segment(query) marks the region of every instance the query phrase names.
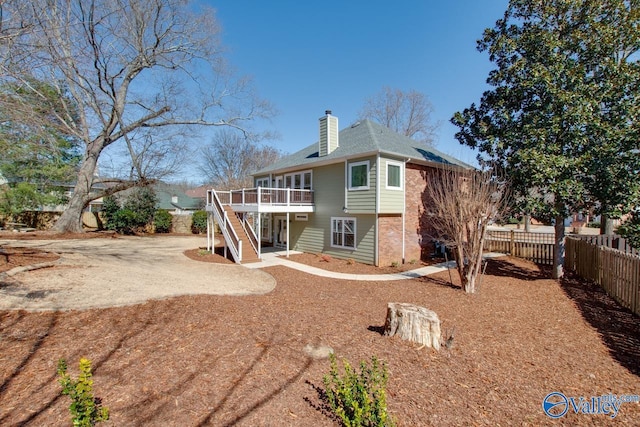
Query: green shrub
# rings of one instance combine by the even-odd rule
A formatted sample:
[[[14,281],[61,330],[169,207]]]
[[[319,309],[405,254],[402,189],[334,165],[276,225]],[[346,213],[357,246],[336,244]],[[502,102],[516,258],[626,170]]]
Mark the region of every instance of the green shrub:
[[[601,223],[599,222],[589,222],[588,224],[587,222],[587,227],[590,228],[598,228],[598,230],[601,226]]]
[[[371,359],[371,367],[364,360],[360,364],[360,373],[356,372],[347,361],[343,359],[344,375],[339,375],[336,356],[332,353],[330,357],[331,366],[329,374],[325,375],[323,379],[327,401],[332,410],[345,426],[349,427],[370,426],[394,426],[394,421],[387,411],[386,400],[386,387],[388,379],[386,364],[380,364],[375,355]]]
[[[206,232],[207,228],[207,215],[206,211],[199,210],[193,213],[192,218],[192,222],[191,229],[193,234],[201,234]]]
[[[93,396],[93,384],[90,359],[81,358],[79,362],[80,372],[78,379],[73,381],[67,372],[67,363],[63,358],[58,361],[57,371],[59,378],[59,382],[62,387],[62,394],[70,397],[72,402],[69,408],[71,413],[73,426],[84,427],[90,427],[99,422],[105,421],[109,419],[109,413],[108,408],[102,406],[100,399]]]
[[[157,199],[153,189],[146,187],[137,187],[129,196],[123,205],[123,209],[127,209],[135,212],[138,217],[139,226],[143,227],[144,226],[152,223],[156,211]]]
[[[155,212],[154,219],[154,225],[156,233],[167,233],[171,232],[172,226],[172,221],[173,217],[168,211],[163,209],[160,209]]]
[[[113,230],[121,234],[133,234],[137,231],[143,231],[144,227],[153,222],[156,211],[155,206],[157,202],[155,194],[151,188],[144,187],[134,189],[133,193],[128,197],[121,207],[114,195],[105,197],[102,210],[104,223],[106,229]]]
[[[102,212],[102,218],[106,229],[115,230],[113,226],[113,220],[115,215],[121,208],[115,196],[112,195],[104,197],[103,201]]]
[[[109,228],[121,234],[134,234],[137,229],[145,224],[137,213],[129,209],[119,209],[113,216],[109,224]]]

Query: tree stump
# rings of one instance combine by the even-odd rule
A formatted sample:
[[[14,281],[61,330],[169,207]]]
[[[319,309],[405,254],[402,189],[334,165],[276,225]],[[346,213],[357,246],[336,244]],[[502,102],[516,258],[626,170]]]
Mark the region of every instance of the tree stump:
[[[441,337],[440,320],[435,312],[422,307],[406,303],[388,303],[388,306],[384,331],[384,336],[398,336],[404,340],[408,340],[414,342],[439,350]]]

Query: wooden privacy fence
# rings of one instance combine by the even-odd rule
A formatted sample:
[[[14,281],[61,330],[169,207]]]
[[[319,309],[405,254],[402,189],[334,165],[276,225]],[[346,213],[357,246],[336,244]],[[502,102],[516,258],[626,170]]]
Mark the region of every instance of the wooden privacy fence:
[[[554,237],[554,233],[542,233],[522,232],[511,230],[507,231],[495,230],[488,230],[484,246],[484,250],[488,252],[495,252],[508,253],[514,256],[526,259],[531,260],[537,263],[550,265],[553,263]]]
[[[637,250],[631,247],[626,240],[626,239],[619,235],[614,234],[612,235],[580,235],[579,238],[597,246],[602,246],[620,251],[626,253],[638,256],[640,256],[640,251]]]
[[[614,249],[592,243],[582,238],[568,237],[566,240],[565,267],[583,278],[594,281],[621,305],[628,308],[636,314],[640,316],[640,257]]]

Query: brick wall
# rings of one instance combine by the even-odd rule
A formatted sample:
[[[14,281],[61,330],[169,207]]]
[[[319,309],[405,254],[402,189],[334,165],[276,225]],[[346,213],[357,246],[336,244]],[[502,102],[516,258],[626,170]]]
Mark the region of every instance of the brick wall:
[[[378,232],[378,266],[388,266],[395,262],[402,263],[402,215],[379,215],[378,220],[379,231]]]
[[[407,163],[405,173],[406,202],[405,225],[405,261],[425,259],[433,253],[434,246],[432,241],[433,229],[425,212],[425,204],[426,198],[424,194],[428,175],[437,171],[432,168]]]

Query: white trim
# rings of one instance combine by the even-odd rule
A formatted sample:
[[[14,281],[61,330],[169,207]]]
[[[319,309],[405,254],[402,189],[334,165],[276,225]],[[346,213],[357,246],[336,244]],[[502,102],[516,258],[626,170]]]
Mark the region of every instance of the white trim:
[[[387,190],[402,191],[404,188],[403,184],[404,172],[403,163],[401,162],[390,160],[386,160],[386,166],[385,187]],[[399,178],[400,186],[389,186],[389,166],[397,166],[400,170],[400,174]]]
[[[349,191],[354,191],[369,190],[370,186],[370,160],[355,162],[348,164],[348,181],[347,183]],[[364,186],[352,187],[352,169],[357,166],[361,166],[365,164],[367,168],[366,175],[366,185]]]
[[[256,179],[256,184],[255,182],[256,187],[271,187],[269,177],[264,177],[262,178]],[[265,184],[266,181],[266,186]]]
[[[357,228],[357,217],[331,217],[330,232],[331,233],[330,237],[331,247],[335,248],[351,250],[356,250]],[[344,221],[353,221],[353,247],[344,245]],[[338,245],[334,244],[333,240],[334,228],[334,221],[343,221],[342,228],[342,237],[343,245]]]
[[[298,171],[290,173],[284,174],[283,179],[284,184],[286,189],[286,181],[287,177],[291,177],[291,187],[289,188],[296,189],[306,189],[304,186],[304,178],[305,174],[310,173],[310,186],[309,190],[313,189],[313,169],[307,169],[309,170]],[[300,187],[295,187],[295,176],[299,174],[300,180]]]

